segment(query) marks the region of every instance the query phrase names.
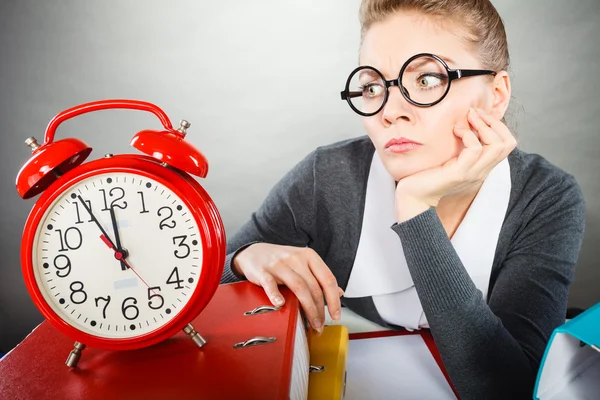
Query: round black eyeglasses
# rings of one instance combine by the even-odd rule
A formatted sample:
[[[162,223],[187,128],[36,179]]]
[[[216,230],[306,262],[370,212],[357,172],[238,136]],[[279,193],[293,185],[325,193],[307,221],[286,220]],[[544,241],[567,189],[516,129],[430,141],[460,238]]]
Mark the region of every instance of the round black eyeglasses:
[[[496,71],[488,70],[460,69],[450,69],[445,61],[437,55],[426,53],[420,53],[408,59],[401,69],[398,78],[393,80],[386,80],[381,72],[370,66],[361,66],[352,71],[347,80],[345,88],[341,93],[341,99],[346,101],[355,112],[363,116],[371,116],[380,112],[386,104],[389,97],[389,87],[398,86],[404,98],[411,104],[421,107],[431,107],[442,101],[449,92],[452,81],[466,77],[485,75],[496,75]]]

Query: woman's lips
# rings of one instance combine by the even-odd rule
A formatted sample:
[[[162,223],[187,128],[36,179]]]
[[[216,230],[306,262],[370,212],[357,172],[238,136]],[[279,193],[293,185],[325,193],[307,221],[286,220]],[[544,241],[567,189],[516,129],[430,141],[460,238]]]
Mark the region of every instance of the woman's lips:
[[[410,151],[422,146],[422,144],[405,138],[400,138],[398,139],[392,139],[386,144],[385,149],[390,152],[395,153],[402,153]]]
[[[402,153],[407,152],[413,150],[422,146],[421,144],[413,143],[405,143],[401,144],[396,144],[386,147],[386,150],[391,152],[394,153]]]

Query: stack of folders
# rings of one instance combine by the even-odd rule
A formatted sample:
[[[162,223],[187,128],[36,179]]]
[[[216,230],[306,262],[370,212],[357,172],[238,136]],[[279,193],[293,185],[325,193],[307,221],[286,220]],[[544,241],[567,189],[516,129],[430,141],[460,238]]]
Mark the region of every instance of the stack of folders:
[[[284,307],[276,308],[272,306],[262,288],[248,282],[220,285],[211,302],[192,323],[208,343],[198,349],[185,333],[180,333],[160,344],[135,351],[110,351],[89,347],[85,349],[77,367],[72,369],[65,365],[65,359],[73,347],[73,341],[60,333],[46,321],[41,324],[20,344],[0,361],[0,399],[21,399],[44,398],[75,399],[258,399],[262,400],[277,399],[341,399],[343,395],[348,333],[343,326],[326,327],[322,335],[318,336],[307,328],[298,300],[288,288],[280,288],[286,301]]]
[[[597,304],[581,314],[556,328],[550,338],[539,370],[533,399],[541,400],[600,399],[600,303]]]
[[[318,337],[313,330],[309,336],[310,360],[310,368],[308,392],[308,400],[340,400],[344,398],[346,389],[347,366],[349,342],[349,336],[348,329],[344,326],[340,325],[324,326],[323,333]]]

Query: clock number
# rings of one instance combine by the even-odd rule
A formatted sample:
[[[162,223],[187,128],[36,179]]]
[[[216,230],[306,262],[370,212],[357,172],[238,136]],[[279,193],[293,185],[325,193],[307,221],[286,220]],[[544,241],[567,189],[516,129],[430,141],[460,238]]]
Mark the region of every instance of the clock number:
[[[164,228],[168,228],[172,229],[176,227],[176,222],[175,220],[171,221],[172,225],[167,224],[166,221],[171,218],[172,218],[173,214],[173,210],[169,207],[167,206],[163,206],[165,207],[162,207],[158,210],[157,215],[162,218],[162,211],[165,210],[169,215],[167,216],[160,222],[159,227],[162,231]]]
[[[71,283],[70,288],[72,292],[70,296],[71,301],[75,304],[80,304],[84,303],[87,299],[87,294],[84,290],[84,285],[83,283],[79,281],[74,281],[76,282]],[[79,300],[75,298],[77,296],[80,300],[83,295],[83,299],[79,301]],[[75,288],[75,286],[79,286],[79,288]]]
[[[140,195],[141,199],[142,207],[142,212],[141,210],[140,214],[146,213],[149,213],[148,209],[147,211],[145,207],[144,193],[140,191],[141,192],[136,192]]]
[[[188,257],[190,253],[190,247],[186,244],[185,243],[186,238],[187,240],[187,235],[182,235],[184,236],[179,236],[173,237],[173,244],[176,244],[176,240],[180,240],[178,246],[179,247],[183,247],[187,250],[185,250],[185,255],[181,255],[179,248],[175,250],[174,253],[175,256],[180,259],[183,259]]]
[[[136,319],[139,315],[139,309],[136,307],[137,301],[136,299],[132,297],[128,297],[123,301],[122,308],[122,313],[124,317],[128,320],[132,320]],[[127,315],[133,313],[128,311],[133,309],[134,315],[135,316],[129,316]],[[132,304],[126,305],[127,301],[131,301],[134,303]]]
[[[59,233],[61,244],[61,249],[58,251],[62,252],[70,250],[76,250],[80,248],[82,244],[82,236],[81,232],[78,228],[74,227],[70,227],[65,231],[63,236],[62,230],[58,229],[54,230]],[[78,237],[75,241],[76,245],[75,246],[73,240],[69,240],[69,238],[73,239],[73,234],[69,235],[69,233],[75,231]],[[65,247],[66,244],[66,249]]]
[[[127,202],[123,200],[122,204],[117,204],[117,202],[125,197],[125,192],[123,188],[119,187],[113,187],[109,192],[109,197],[114,197],[116,196],[112,193],[116,191],[120,192],[120,196],[111,201],[110,208],[108,206],[106,191],[105,189],[99,189],[103,194],[104,204],[105,208],[101,211],[107,211],[111,208],[116,207],[122,209],[127,208]]]
[[[174,284],[178,285],[174,288],[176,289],[183,289],[183,286],[180,284],[184,281],[179,278],[178,267],[175,267],[172,272],[169,276],[168,280],[165,282],[168,284]]]
[[[54,261],[54,265],[57,269],[56,273],[58,277],[62,278],[66,277],[70,274],[71,270],[71,263],[69,258],[65,255],[59,255],[55,257]],[[60,259],[64,259],[66,260],[62,266],[57,262]],[[63,264],[63,262],[60,263]]]
[[[99,307],[98,302],[101,300],[106,302],[106,303],[103,308],[102,315],[103,313],[103,318],[106,319],[106,310],[111,300],[111,297],[109,296],[105,297],[107,298],[101,297],[99,297],[95,299],[96,308],[97,307]]]
[[[164,299],[160,294],[156,293],[152,293],[152,291],[159,291],[162,289],[159,287],[150,287],[152,288],[148,288],[148,301],[149,299],[148,305],[151,309],[156,310],[157,310],[163,307],[164,303]],[[153,306],[153,299],[156,298],[160,302],[158,306]]]
[[[74,204],[76,208],[77,217],[77,221],[76,224],[82,224],[83,222],[81,219],[80,215],[79,204],[78,202],[74,202],[71,204]],[[85,200],[85,201],[87,204],[88,209],[91,209],[91,201],[89,200]],[[87,222],[92,222],[95,220],[91,219]]]

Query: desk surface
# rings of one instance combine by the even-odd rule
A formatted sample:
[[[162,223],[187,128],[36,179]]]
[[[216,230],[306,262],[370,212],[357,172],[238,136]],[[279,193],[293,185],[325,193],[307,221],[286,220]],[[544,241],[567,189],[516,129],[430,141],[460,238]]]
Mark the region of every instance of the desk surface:
[[[346,307],[342,307],[340,321],[333,321],[326,306],[325,311],[325,325],[345,325],[348,329],[350,335],[350,339],[361,339],[379,337],[393,336],[407,334],[420,334],[453,391],[458,399],[458,394],[453,386],[449,377],[446,371],[434,340],[429,330],[427,329],[412,331],[395,331],[372,322],[355,313]]]

